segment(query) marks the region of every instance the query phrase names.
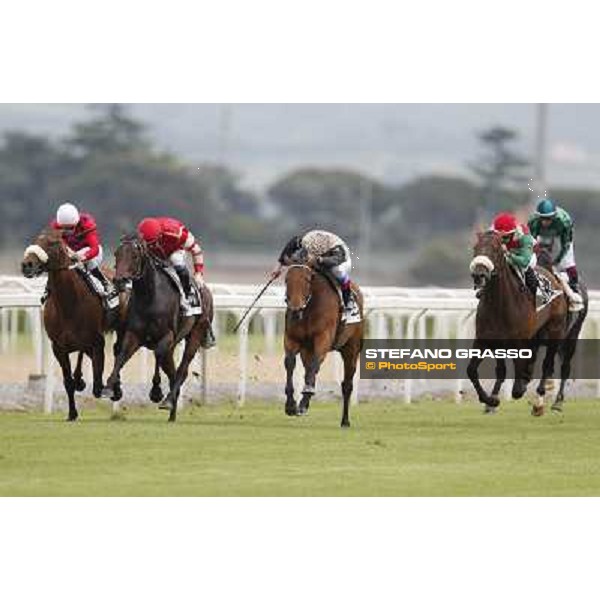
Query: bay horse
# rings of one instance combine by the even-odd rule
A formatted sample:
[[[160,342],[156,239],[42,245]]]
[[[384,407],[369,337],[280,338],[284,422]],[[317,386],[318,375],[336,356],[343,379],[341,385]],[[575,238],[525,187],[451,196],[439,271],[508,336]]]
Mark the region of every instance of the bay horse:
[[[103,389],[104,351],[105,344],[104,333],[112,328],[100,297],[92,292],[79,273],[74,270],[75,263],[59,231],[47,228],[37,238],[34,243],[25,250],[21,268],[23,275],[29,279],[47,273],[49,294],[43,308],[43,319],[46,332],[51,342],[53,352],[62,370],[64,387],[68,398],[68,421],[74,421],[79,417],[75,400],[75,392],[85,390],[85,382],[82,376],[82,362],[84,354],[91,358],[93,374],[93,396],[100,398]],[[70,353],[78,352],[77,366],[73,374],[71,368]]]
[[[561,362],[561,382],[555,399],[551,407],[552,410],[561,412],[564,404],[564,389],[571,372],[571,363],[575,353],[579,336],[588,312],[589,301],[587,287],[581,279],[579,285],[581,294],[583,301],[583,309],[576,312],[570,312],[568,321],[566,334],[558,348],[558,352]],[[551,252],[547,248],[541,247],[538,253],[538,264],[550,271],[554,270]],[[553,376],[553,372],[549,370],[540,380],[536,391],[541,396],[545,396],[548,379]],[[569,285],[565,281],[564,285]]]
[[[544,377],[551,371],[556,353],[565,334],[568,309],[566,298],[562,292],[538,312],[536,308],[535,298],[509,266],[500,236],[494,230],[478,234],[473,250],[474,257],[470,265],[470,271],[476,288],[482,292],[476,315],[476,332],[473,348],[488,348],[508,343],[521,344],[527,341],[535,347],[535,337],[543,331],[547,351],[542,367]],[[506,362],[501,359],[496,361],[496,380],[490,396],[486,393],[479,380],[478,369],[483,359],[474,357],[469,362],[467,373],[478,395],[479,401],[486,405],[486,412],[500,405],[499,393],[506,376]],[[515,359],[515,376],[512,395],[515,399],[523,397],[531,377],[534,360]],[[544,413],[543,401],[538,401],[532,408],[533,416],[540,416]],[[551,272],[545,272],[555,290],[562,290],[561,284]]]
[[[135,234],[123,237],[115,255],[116,263],[115,284],[122,289],[128,281],[132,283],[124,322],[121,327],[120,338],[115,354],[114,368],[108,379],[104,394],[116,401],[122,397],[120,371],[138,349],[143,346],[154,351],[156,363],[150,394],[151,401],[159,403],[159,408],[170,409],[169,422],[176,421],[177,405],[181,387],[187,378],[190,364],[210,329],[213,316],[213,302],[210,290],[205,286],[200,290],[203,307],[202,315],[186,317],[182,315],[180,307],[180,293],[162,267],[164,262],[150,254],[144,241]],[[176,369],[174,360],[174,350],[178,343],[185,339],[185,347],[181,362]],[[163,370],[169,381],[169,392],[166,398],[162,398],[159,369]]]
[[[358,287],[354,287],[361,315],[361,322],[343,326],[342,330],[338,331],[341,307],[338,293],[325,275],[305,264],[293,264],[288,267],[285,281],[286,289],[286,305],[284,346],[285,354],[284,363],[287,375],[285,412],[288,416],[303,415],[308,412],[311,398],[315,393],[316,378],[325,356],[331,351],[336,350],[340,352],[344,363],[344,376],[341,386],[343,405],[341,427],[350,427],[349,412],[350,399],[353,389],[353,379],[361,348],[364,328],[362,319],[363,303],[362,295]],[[305,382],[300,403],[297,406],[294,394],[293,376],[298,352],[301,357],[305,371]]]

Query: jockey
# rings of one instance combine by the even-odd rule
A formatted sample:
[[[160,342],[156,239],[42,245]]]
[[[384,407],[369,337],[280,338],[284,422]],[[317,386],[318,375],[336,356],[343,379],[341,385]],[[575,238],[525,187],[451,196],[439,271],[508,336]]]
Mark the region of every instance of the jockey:
[[[574,300],[582,301],[580,294],[578,275],[574,254],[573,239],[573,220],[565,210],[557,206],[553,200],[547,198],[537,203],[536,212],[529,218],[529,228],[532,234],[542,246],[552,249],[556,237],[560,242],[560,250],[553,262],[559,272],[566,272],[569,280],[569,286],[577,296]]]
[[[194,268],[194,280],[199,287],[204,286],[203,272],[204,268],[203,251],[192,233],[178,220],[169,217],[145,218],[138,225],[138,233],[146,243],[150,252],[159,258],[170,261],[179,277],[185,294],[189,301],[192,294],[190,275],[185,260],[186,251],[191,254]]]
[[[318,266],[330,272],[340,285],[344,306],[343,320],[353,310],[350,273],[352,264],[349,248],[341,238],[330,232],[319,230],[311,230],[303,236],[295,236],[286,244],[279,257],[278,262],[271,275],[274,279],[279,277],[284,267],[296,262],[304,262],[312,266]]]
[[[491,229],[500,235],[504,248],[506,249],[508,262],[522,275],[528,288],[533,295],[535,301],[537,286],[537,278],[534,269],[537,263],[537,258],[534,252],[534,240],[526,225],[519,224],[515,216],[510,213],[500,213],[494,219]]]
[[[55,220],[51,222],[51,228],[61,231],[64,241],[78,259],[94,277],[100,281],[106,294],[109,290],[110,284],[100,269],[103,258],[103,251],[94,218],[89,214],[80,212],[73,204],[66,203],[59,206]]]

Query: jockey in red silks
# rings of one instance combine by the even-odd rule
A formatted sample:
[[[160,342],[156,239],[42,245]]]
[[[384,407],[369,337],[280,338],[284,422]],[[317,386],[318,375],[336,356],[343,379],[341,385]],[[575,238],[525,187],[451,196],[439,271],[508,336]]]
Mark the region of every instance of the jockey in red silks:
[[[157,217],[143,219],[138,225],[138,233],[146,243],[150,252],[159,258],[170,261],[179,277],[185,294],[189,300],[192,294],[190,276],[185,260],[186,251],[191,254],[194,270],[194,279],[199,288],[204,286],[203,272],[204,268],[203,251],[192,233],[178,220],[168,217]]]
[[[72,204],[66,203],[59,206],[55,218],[50,225],[53,229],[60,231],[67,246],[92,275],[101,282],[107,293],[110,285],[100,268],[103,258],[103,250],[101,245],[96,223],[93,217],[87,213],[82,213]]]

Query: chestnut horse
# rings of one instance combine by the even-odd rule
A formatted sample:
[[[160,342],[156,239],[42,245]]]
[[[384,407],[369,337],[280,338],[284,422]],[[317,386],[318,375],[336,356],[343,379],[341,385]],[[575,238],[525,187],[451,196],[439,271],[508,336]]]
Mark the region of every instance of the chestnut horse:
[[[535,349],[535,337],[543,331],[547,351],[542,367],[544,377],[552,370],[555,356],[561,341],[565,335],[568,310],[566,298],[562,292],[543,308],[537,312],[534,297],[509,266],[500,236],[496,232],[489,231],[479,234],[473,250],[473,258],[470,268],[475,287],[482,292],[476,315],[476,334],[473,348],[488,348],[512,342],[518,344],[531,340]],[[497,407],[500,402],[498,395],[506,376],[506,362],[498,359],[496,366],[496,381],[489,397],[479,382],[478,369],[482,359],[472,358],[467,369],[468,376],[475,388],[480,402],[491,408]],[[515,377],[512,393],[513,398],[522,398],[532,376],[533,360],[517,359],[515,363]],[[540,399],[533,407],[532,414],[539,416],[544,412],[543,403]],[[561,284],[551,272],[545,272],[556,290],[562,290]]]
[[[120,339],[115,352],[115,363],[104,393],[116,401],[122,397],[120,371],[141,346],[154,350],[156,364],[150,396],[151,400],[160,403],[159,408],[170,409],[169,422],[175,422],[177,412],[177,404],[181,387],[187,378],[190,364],[210,329],[213,316],[212,296],[207,286],[201,289],[203,311],[199,316],[183,317],[180,308],[180,294],[167,274],[161,267],[161,261],[150,254],[144,241],[134,234],[123,238],[115,254],[116,261],[115,284],[121,288],[131,280],[132,286],[124,321],[121,325]],[[170,390],[166,398],[162,399],[159,366],[169,379]],[[178,343],[185,339],[185,347],[180,365],[176,369],[173,354]]]
[[[286,315],[284,345],[285,353],[284,362],[287,374],[285,411],[287,415],[302,415],[308,412],[311,397],[315,394],[316,376],[325,357],[331,350],[338,350],[342,356],[344,364],[344,377],[341,386],[343,400],[342,427],[350,427],[349,412],[350,397],[353,389],[353,380],[362,343],[363,333],[363,323],[362,319],[363,301],[359,288],[354,288],[361,314],[361,322],[344,326],[339,333],[338,328],[341,310],[340,300],[337,292],[323,274],[304,264],[295,264],[288,267],[286,278]],[[300,403],[296,405],[294,395],[293,376],[298,352],[300,353],[305,371],[305,382]]]
[[[85,383],[82,377],[82,361],[84,353],[91,359],[93,372],[93,395],[99,399],[103,388],[104,350],[105,343],[104,334],[110,328],[101,298],[92,292],[79,274],[73,269],[74,262],[59,231],[48,229],[42,232],[32,245],[25,250],[21,267],[24,277],[32,278],[47,272],[49,295],[43,309],[44,326],[51,342],[53,352],[62,370],[64,387],[68,397],[68,421],[75,421],[78,417],[74,393],[85,389]],[[79,352],[75,373],[71,371],[70,353]]]

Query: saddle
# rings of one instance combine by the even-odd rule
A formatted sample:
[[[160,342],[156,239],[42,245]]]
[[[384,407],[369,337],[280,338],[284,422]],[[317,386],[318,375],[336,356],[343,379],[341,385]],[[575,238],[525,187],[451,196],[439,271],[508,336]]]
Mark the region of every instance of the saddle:
[[[348,313],[346,316],[345,320],[342,319],[344,311],[344,303],[341,288],[337,280],[327,269],[316,269],[320,274],[324,276],[327,281],[338,296],[340,311],[340,316],[339,320],[342,326],[361,322],[362,318],[359,304],[354,290],[351,290],[351,302]]]
[[[118,291],[111,281],[107,279],[108,285],[108,290],[105,289],[103,284],[83,266],[77,265],[74,269],[83,280],[92,293],[101,298],[104,306],[107,311],[110,312],[117,308],[119,304],[119,295]]]

